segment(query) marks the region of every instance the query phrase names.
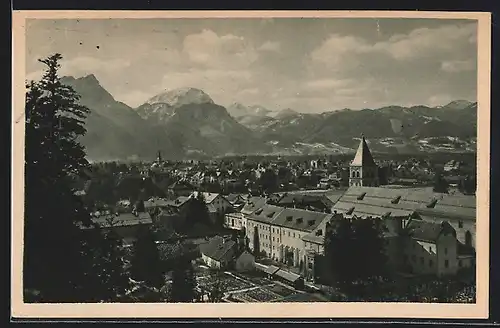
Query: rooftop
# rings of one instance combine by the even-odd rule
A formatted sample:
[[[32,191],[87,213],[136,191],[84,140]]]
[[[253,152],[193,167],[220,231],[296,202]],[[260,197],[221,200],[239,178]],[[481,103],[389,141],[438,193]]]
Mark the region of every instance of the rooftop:
[[[360,141],[357,151],[353,160],[351,163],[352,166],[376,166],[376,164],[374,160],[367,144],[364,136],[363,136]]]
[[[217,236],[211,239],[208,243],[200,245],[200,249],[201,253],[217,261],[221,260],[223,258],[228,255],[229,250],[237,244],[233,240],[229,240],[225,241],[223,237]]]
[[[415,212],[427,216],[432,216],[442,218],[457,218],[475,220],[476,216],[476,198],[473,196],[440,194],[418,188],[412,188],[396,189],[376,187],[350,187],[334,206],[332,209],[343,213],[361,216],[381,216],[388,215],[392,217],[407,216]]]

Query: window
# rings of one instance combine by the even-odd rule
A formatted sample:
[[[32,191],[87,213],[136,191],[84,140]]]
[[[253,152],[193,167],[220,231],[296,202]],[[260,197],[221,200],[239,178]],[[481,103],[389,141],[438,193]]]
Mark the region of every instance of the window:
[[[459,221],[458,224],[459,228],[463,228],[463,221]]]
[[[290,231],[288,231],[288,235],[290,238]]]
[[[431,267],[432,269],[433,265],[433,261],[431,260],[429,260],[429,267]]]
[[[429,208],[434,208],[437,202],[437,199],[432,200],[429,204],[426,205],[428,209]]]
[[[234,226],[235,225],[234,220],[233,218],[232,220],[232,226]]]
[[[366,192],[364,192],[356,198],[359,200],[363,200],[363,199],[366,194]]]
[[[432,246],[429,246],[429,252],[432,252]]]
[[[444,254],[447,255],[448,251],[448,249],[446,248],[444,248]]]
[[[272,237],[273,243],[275,241],[275,237]]]
[[[448,268],[449,266],[449,261],[447,260],[445,260],[445,268]]]
[[[293,238],[295,238],[295,233],[293,233]]]
[[[398,196],[394,198],[391,202],[393,204],[398,204],[401,198],[401,196]]]
[[[470,231],[467,231],[465,234],[465,244],[469,247],[473,246],[472,245],[472,235]]]

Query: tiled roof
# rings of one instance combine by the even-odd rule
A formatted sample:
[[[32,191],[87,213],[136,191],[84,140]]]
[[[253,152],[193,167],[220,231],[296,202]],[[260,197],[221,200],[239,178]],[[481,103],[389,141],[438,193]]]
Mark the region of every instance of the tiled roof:
[[[445,195],[414,188],[395,189],[376,187],[350,187],[335,205],[331,208],[340,212],[345,212],[354,207],[352,214],[360,216],[368,216],[366,215],[378,216],[390,212],[390,216],[394,217],[399,216],[406,216],[414,212],[418,212],[424,215],[434,216],[442,218],[450,217],[460,217],[474,220],[476,216],[475,196],[453,195]],[[431,206],[434,201],[434,206]]]
[[[284,208],[277,206],[266,204],[263,205],[263,206],[257,209],[252,213],[250,214],[249,219],[250,220],[266,223],[270,223],[274,221],[274,220],[284,209]]]
[[[217,261],[218,261],[228,256],[230,249],[237,244],[232,240],[224,241],[224,238],[220,237],[221,236],[216,236],[211,239],[208,243],[200,245],[201,253]]]
[[[454,230],[448,223],[444,222],[442,223],[430,222],[422,220],[411,220],[407,227],[406,227],[410,235],[413,239],[422,241],[431,242],[436,242],[438,238],[443,232],[450,231],[450,232]]]
[[[262,197],[251,197],[246,201],[244,206],[241,212],[245,214],[250,214],[259,208],[266,204],[266,198]]]
[[[328,219],[333,215],[325,213],[291,208],[284,208],[279,214],[272,222],[275,225],[281,226],[296,230],[307,231],[311,232],[317,228],[319,224]]]
[[[280,277],[286,279],[287,281],[294,282],[300,279],[301,277],[300,275],[281,269],[275,273],[275,275]]]
[[[201,193],[205,199],[205,203],[209,204],[221,194],[216,193],[202,192]],[[192,197],[197,197],[199,192],[196,191],[192,193]]]
[[[269,265],[269,266],[259,263],[255,263],[255,267],[259,270],[271,275],[276,273],[276,272],[280,270],[280,268],[273,265]]]
[[[152,222],[151,216],[146,212],[142,212],[137,214],[137,216],[131,213],[124,213],[117,215],[111,215],[101,216],[97,218],[92,218],[93,222],[98,224],[100,227],[105,228],[111,227],[130,226],[142,224],[151,224]]]
[[[155,207],[164,207],[171,206],[170,201],[160,198],[152,198],[152,199],[145,201],[144,202],[144,207],[147,209]]]

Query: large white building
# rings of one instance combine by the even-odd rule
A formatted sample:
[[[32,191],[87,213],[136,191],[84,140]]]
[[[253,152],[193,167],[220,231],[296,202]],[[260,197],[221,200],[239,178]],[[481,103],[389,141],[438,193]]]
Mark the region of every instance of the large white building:
[[[396,188],[378,187],[378,174],[376,165],[364,137],[363,137],[350,167],[350,187],[335,202],[331,209],[331,214],[288,207],[268,204],[265,198],[256,197],[248,198],[246,204],[240,212],[227,214],[225,218],[226,227],[243,231],[246,236],[250,249],[276,261],[300,268],[306,278],[312,278],[315,258],[324,254],[325,235],[327,231],[327,224],[336,220],[353,217],[364,218],[371,217],[383,219],[387,229],[385,236],[387,253],[391,267],[396,271],[418,274],[432,274],[439,275],[454,274],[462,269],[475,266],[475,243],[476,201],[475,196],[441,194],[426,190],[414,188]]]

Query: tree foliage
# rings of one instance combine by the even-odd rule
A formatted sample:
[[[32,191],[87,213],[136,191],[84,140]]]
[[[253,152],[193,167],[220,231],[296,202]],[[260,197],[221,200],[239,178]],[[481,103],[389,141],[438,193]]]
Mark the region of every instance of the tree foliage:
[[[383,235],[385,227],[382,220],[375,218],[367,218],[363,219],[355,218],[344,218],[344,219],[336,221],[335,226],[326,237],[326,255],[330,265],[334,281],[340,287],[352,291],[351,287],[357,284],[370,283],[387,274],[386,268],[387,260],[385,253],[385,241]]]
[[[183,303],[187,303],[192,302],[196,297],[196,279],[193,267],[190,260],[184,259],[179,259],[173,269],[172,274],[172,283],[170,288],[169,297],[169,302]]]
[[[89,164],[85,157],[85,149],[77,140],[86,133],[84,125],[89,109],[79,104],[79,95],[70,87],[62,84],[58,75],[59,61],[63,58],[59,53],[39,61],[46,65],[46,69],[40,81],[32,81],[27,84],[25,108],[26,122],[25,161],[25,206],[24,229],[23,282],[26,302],[87,302],[109,300],[121,293],[126,284],[123,281],[123,260],[119,251],[119,241],[111,235],[102,235],[99,229],[92,229],[92,222],[88,211],[80,197],[75,195],[75,181],[86,178]]]
[[[147,286],[158,288],[161,288],[165,283],[163,274],[162,265],[158,248],[153,233],[149,227],[140,227],[140,229],[137,240],[133,243],[133,254],[131,262],[131,274],[133,279],[136,280],[145,282]]]
[[[48,302],[53,301],[75,301],[88,284],[85,254],[89,253],[85,248],[83,232],[78,225],[90,225],[90,218],[80,199],[75,196],[70,184],[74,176],[81,176],[88,163],[85,158],[84,148],[75,139],[85,134],[84,119],[89,112],[88,108],[78,104],[78,96],[73,89],[60,83],[57,73],[61,56],[57,54],[40,61],[47,66],[41,81],[28,83],[26,96],[25,193],[24,283],[24,288],[39,291],[41,300]]]
[[[433,183],[433,190],[434,192],[443,193],[448,193],[448,183],[444,178],[442,172],[439,171],[435,173],[435,175]]]

